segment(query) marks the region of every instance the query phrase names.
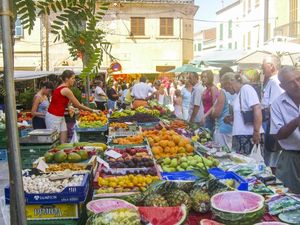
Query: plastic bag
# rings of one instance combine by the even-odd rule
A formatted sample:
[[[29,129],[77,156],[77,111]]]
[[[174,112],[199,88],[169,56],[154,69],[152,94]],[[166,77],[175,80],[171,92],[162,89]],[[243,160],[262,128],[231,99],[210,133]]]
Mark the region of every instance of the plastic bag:
[[[264,159],[261,152],[261,147],[259,143],[258,145],[254,145],[252,149],[251,153],[249,157],[253,159],[258,163],[264,163]]]
[[[79,138],[78,137],[77,132],[74,132],[74,133],[70,142],[71,143],[78,143],[79,142]]]

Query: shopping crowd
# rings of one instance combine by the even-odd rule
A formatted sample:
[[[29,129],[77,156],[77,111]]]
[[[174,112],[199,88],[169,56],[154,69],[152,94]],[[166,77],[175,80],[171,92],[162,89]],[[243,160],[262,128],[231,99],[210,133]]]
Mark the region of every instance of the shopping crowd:
[[[70,89],[74,84],[76,75],[71,71],[66,71],[61,75],[62,82],[52,93],[51,103],[48,99],[49,94],[53,88],[52,84],[48,82],[42,83],[41,88],[34,98],[32,110],[34,128],[50,128],[57,129],[61,135],[61,142],[66,142],[67,132],[64,116],[65,110],[71,101],[73,106],[80,109],[97,113],[101,110],[109,110],[143,107],[147,106],[149,100],[156,99],[159,104],[169,107],[177,118],[185,120],[193,124],[207,128],[213,133],[214,141],[222,146],[226,146],[236,152],[249,156],[260,147],[265,165],[270,166],[274,174],[294,193],[300,193],[300,73],[295,67],[289,66],[281,67],[279,58],[275,56],[267,56],[262,63],[263,83],[261,91],[256,89],[242,73],[236,73],[229,67],[223,67],[219,72],[220,87],[215,86],[213,72],[209,70],[203,71],[200,76],[194,72],[187,73],[185,81],[172,82],[157,80],[151,83],[144,77],[140,78],[139,82],[135,81],[130,84],[113,82],[105,87],[103,81],[95,81],[93,91],[94,101],[98,110],[92,109],[81,104],[76,98]]]

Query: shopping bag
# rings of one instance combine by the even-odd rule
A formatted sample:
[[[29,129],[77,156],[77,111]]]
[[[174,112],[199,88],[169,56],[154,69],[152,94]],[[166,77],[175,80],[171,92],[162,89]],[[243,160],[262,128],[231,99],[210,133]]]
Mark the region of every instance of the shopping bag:
[[[73,133],[73,134],[72,138],[70,142],[71,143],[78,143],[79,142],[79,138],[76,131]]]
[[[255,144],[252,149],[251,153],[249,157],[253,159],[258,163],[262,163],[263,162],[264,164],[264,159],[262,155],[261,149],[261,145],[259,144]]]

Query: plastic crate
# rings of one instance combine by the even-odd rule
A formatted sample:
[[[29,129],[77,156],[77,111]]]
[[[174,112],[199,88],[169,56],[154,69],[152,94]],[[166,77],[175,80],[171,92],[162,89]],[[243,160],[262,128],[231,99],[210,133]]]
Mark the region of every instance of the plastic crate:
[[[23,137],[28,136],[29,132],[30,132],[34,129],[32,128],[24,128],[26,129],[21,129],[19,133],[20,133],[20,137]]]
[[[30,194],[25,192],[25,203],[28,204],[49,204],[70,203],[78,203],[83,202],[85,201],[88,194],[89,189],[90,185],[89,174],[84,174],[84,177],[82,182],[80,186],[76,186],[66,187],[62,192],[58,193],[54,193],[34,194]],[[5,198],[6,204],[9,204],[10,198],[10,193],[9,186],[10,185],[6,186],[4,191],[5,193]]]
[[[239,183],[239,187],[238,185],[237,190],[246,191],[248,190],[248,182],[240,176],[234,172],[230,171],[223,171],[222,169],[216,168],[212,168],[208,170],[210,174],[214,175],[217,179],[232,179],[238,182]]]
[[[58,141],[53,144],[49,145],[20,145],[21,158],[22,162],[22,168],[24,169],[28,168],[32,168],[32,163],[38,158],[42,156],[49,150],[57,146],[58,145]]]
[[[107,141],[107,132],[101,131],[100,133],[99,131],[95,132],[78,132],[77,130],[77,134],[79,137],[79,141],[82,142],[99,142],[106,143]]]
[[[0,130],[0,148],[7,148],[7,132],[4,130]]]
[[[0,149],[0,161],[6,161],[7,159],[7,150],[5,149]]]
[[[108,124],[105,125],[101,127],[95,128],[81,128],[76,125],[75,127],[75,131],[80,132],[96,132],[107,131],[108,129]]]
[[[153,128],[159,124],[159,121],[155,122],[150,122],[142,123],[138,123],[138,126],[141,126],[143,128]]]

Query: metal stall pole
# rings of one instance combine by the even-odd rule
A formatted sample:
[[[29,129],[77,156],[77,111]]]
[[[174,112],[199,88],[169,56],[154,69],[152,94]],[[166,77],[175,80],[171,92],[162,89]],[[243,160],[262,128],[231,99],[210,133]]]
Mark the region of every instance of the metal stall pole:
[[[9,0],[2,0],[2,10],[1,14],[2,18],[2,32],[3,48],[4,70],[4,85],[6,93],[5,98],[5,105],[6,121],[8,140],[8,158],[10,186],[10,213],[11,225],[27,225],[26,217],[25,212],[25,202],[21,169],[20,149],[19,142],[19,137],[17,125],[16,106],[15,98],[14,75],[13,49],[12,38],[12,17],[13,17],[11,1]]]

